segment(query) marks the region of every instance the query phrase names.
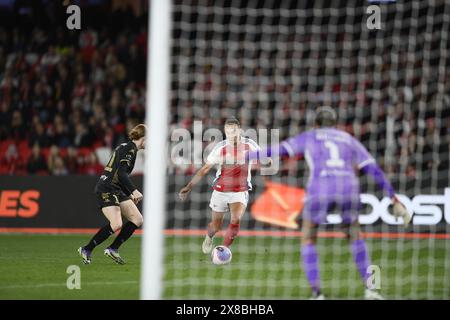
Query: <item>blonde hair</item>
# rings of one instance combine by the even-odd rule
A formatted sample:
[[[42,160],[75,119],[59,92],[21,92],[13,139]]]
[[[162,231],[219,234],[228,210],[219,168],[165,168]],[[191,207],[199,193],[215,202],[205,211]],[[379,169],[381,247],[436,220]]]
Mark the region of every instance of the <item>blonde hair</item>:
[[[143,137],[145,136],[146,130],[146,126],[143,124],[138,124],[129,132],[128,136],[130,140],[138,140]]]

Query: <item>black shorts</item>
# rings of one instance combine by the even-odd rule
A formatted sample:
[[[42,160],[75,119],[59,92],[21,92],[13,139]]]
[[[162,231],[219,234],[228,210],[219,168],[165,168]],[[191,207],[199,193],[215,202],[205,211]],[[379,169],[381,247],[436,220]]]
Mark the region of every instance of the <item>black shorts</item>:
[[[97,192],[95,193],[96,195],[98,206],[101,209],[111,206],[119,206],[121,202],[132,199],[123,192],[121,191],[112,191],[110,192]]]

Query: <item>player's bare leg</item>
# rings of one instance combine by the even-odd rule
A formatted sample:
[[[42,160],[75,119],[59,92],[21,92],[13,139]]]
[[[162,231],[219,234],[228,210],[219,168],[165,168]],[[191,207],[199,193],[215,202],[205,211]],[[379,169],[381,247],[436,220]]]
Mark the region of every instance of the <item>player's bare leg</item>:
[[[204,254],[208,254],[212,251],[213,245],[213,240],[216,233],[221,230],[223,224],[224,214],[226,213],[222,212],[212,211],[212,219],[210,223],[208,225],[208,230],[207,235],[206,235],[202,245],[202,250]]]
[[[305,219],[303,222],[302,228],[301,251],[305,274],[310,285],[312,292],[312,298],[310,299],[322,300],[325,298],[320,289],[320,276],[319,271],[318,256],[316,248],[317,235],[318,229],[318,225],[310,221]]]
[[[86,246],[78,248],[78,252],[83,259],[83,263],[87,264],[91,264],[91,254],[94,248],[103,242],[111,235],[116,231],[122,227],[122,221],[120,208],[117,206],[110,206],[101,209],[106,218],[108,219],[109,223],[98,231]]]
[[[103,213],[110,223],[110,226],[114,233],[115,232],[121,228],[122,228],[122,220],[120,207],[116,206],[111,206],[109,207],[103,208],[102,211]]]
[[[343,224],[343,231],[345,234],[351,245],[351,249],[354,261],[356,265],[361,277],[365,287],[365,300],[383,300],[384,298],[375,290],[368,287],[368,280],[370,275],[367,272],[368,268],[371,264],[370,259],[366,245],[364,240],[361,235],[359,222],[357,220],[351,224]]]
[[[128,221],[133,223],[134,224],[138,227],[142,226],[143,222],[143,217],[136,205],[132,200],[127,200],[120,203],[120,206],[122,214]]]
[[[135,204],[132,200],[127,200],[120,203],[120,207],[122,215],[128,220],[122,227],[120,232],[110,246],[104,250],[104,254],[112,259],[119,264],[125,264],[125,261],[121,257],[118,250],[121,245],[130,238],[136,229],[143,225],[143,218],[139,210]]]
[[[240,226],[240,221],[246,209],[246,205],[242,203],[238,202],[234,203],[230,203],[229,205],[231,214],[230,224],[229,224],[223,241],[223,245],[227,247],[230,247],[236,236],[238,235]]]

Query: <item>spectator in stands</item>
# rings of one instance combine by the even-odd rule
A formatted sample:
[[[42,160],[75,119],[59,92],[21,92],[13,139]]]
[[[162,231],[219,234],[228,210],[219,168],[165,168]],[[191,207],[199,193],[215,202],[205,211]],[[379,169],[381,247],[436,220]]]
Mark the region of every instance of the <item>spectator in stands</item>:
[[[9,135],[9,131],[8,129],[11,123],[10,105],[9,104],[5,99],[4,101],[0,102],[0,140],[2,140],[7,139]]]
[[[88,175],[92,175],[97,176],[102,174],[104,168],[98,161],[98,159],[95,152],[90,152],[86,157],[85,163],[83,167],[82,173]]]
[[[65,158],[64,159],[65,164],[69,174],[79,174],[80,172],[80,168],[82,164],[83,160],[80,156],[78,158],[77,149],[71,146],[67,148],[67,154]]]
[[[64,121],[67,121],[70,112],[66,106],[66,104],[64,100],[59,100],[57,103],[56,108],[56,112],[59,116],[63,118]]]
[[[50,143],[50,141],[49,137],[45,131],[44,127],[37,117],[37,120],[31,132],[29,140],[29,145],[32,146],[35,144],[37,144],[42,148],[48,147]]]
[[[84,75],[80,72],[79,74],[78,72],[76,83],[73,92],[73,97],[83,97],[86,95],[88,87],[87,87]]]
[[[10,143],[5,153],[1,159],[0,160],[0,172],[3,174],[13,175],[19,172],[23,169],[23,162],[18,152],[17,147],[14,143]]]
[[[47,164],[44,157],[41,152],[41,149],[38,143],[33,144],[32,153],[30,156],[28,160],[27,167],[28,173],[35,174],[43,173],[47,173],[48,171]]]
[[[75,127],[75,133],[73,141],[73,145],[76,147],[80,148],[84,147],[88,147],[92,146],[93,141],[91,135],[89,131],[83,123],[77,123]]]
[[[52,129],[51,136],[52,144],[54,144],[60,147],[61,148],[65,148],[69,146],[70,144],[70,137],[68,131],[67,125],[65,124],[63,119],[60,115],[56,115],[54,119]]]
[[[68,174],[68,172],[63,160],[60,156],[56,156],[54,159],[54,163],[52,168],[51,170],[51,174],[57,176],[69,175]]]
[[[11,129],[9,135],[10,138],[17,140],[21,140],[25,138],[26,136],[26,132],[25,127],[23,122],[23,118],[21,112],[17,110],[15,110],[12,115],[11,125]]]
[[[57,145],[52,145],[49,150],[48,156],[47,159],[47,164],[48,170],[52,173],[55,166],[56,158],[60,156],[60,151]]]

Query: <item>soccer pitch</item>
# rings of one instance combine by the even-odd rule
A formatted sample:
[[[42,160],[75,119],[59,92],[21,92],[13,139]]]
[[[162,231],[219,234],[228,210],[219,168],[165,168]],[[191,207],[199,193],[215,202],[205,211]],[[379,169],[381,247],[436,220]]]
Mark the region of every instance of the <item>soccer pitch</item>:
[[[141,237],[131,238],[121,249],[121,253],[128,263],[124,266],[116,265],[102,254],[107,243],[97,248],[93,255],[93,264],[84,266],[75,250],[89,239],[88,235],[5,235],[0,235],[0,299],[139,299],[140,251]],[[165,267],[164,299],[308,299],[309,292],[304,273],[300,267],[299,248],[299,239],[294,237],[239,237],[233,245],[233,262],[226,266],[214,266],[200,250],[203,237],[189,236],[165,236]],[[387,298],[441,299],[450,295],[445,260],[446,240],[433,240],[431,247],[429,239],[397,240],[367,239],[373,264],[379,264],[381,271],[381,293]],[[323,290],[328,299],[362,299],[363,288],[347,245],[343,239],[319,239],[320,268]],[[69,276],[66,269],[71,265],[79,265],[81,272],[81,290],[69,290],[65,284]]]

